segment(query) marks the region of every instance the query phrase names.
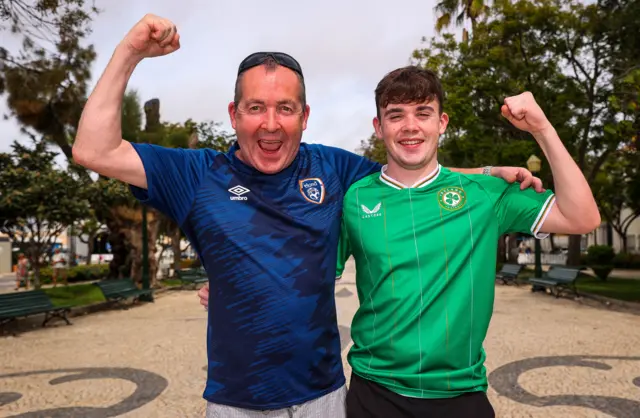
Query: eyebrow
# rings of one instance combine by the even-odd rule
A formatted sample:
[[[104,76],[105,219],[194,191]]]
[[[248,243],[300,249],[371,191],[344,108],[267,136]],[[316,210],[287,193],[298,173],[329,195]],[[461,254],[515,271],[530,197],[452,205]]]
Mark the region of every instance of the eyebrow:
[[[279,105],[289,105],[294,106],[298,103],[293,100],[287,99],[276,102],[278,106]],[[266,101],[258,99],[252,99],[250,98],[246,100],[246,103],[266,105]]]
[[[404,113],[404,109],[397,107],[394,107],[387,109],[383,115],[388,116],[394,114],[399,114]],[[435,110],[433,107],[426,105],[421,105],[416,108],[416,111],[420,112],[421,111],[426,111],[435,112]]]

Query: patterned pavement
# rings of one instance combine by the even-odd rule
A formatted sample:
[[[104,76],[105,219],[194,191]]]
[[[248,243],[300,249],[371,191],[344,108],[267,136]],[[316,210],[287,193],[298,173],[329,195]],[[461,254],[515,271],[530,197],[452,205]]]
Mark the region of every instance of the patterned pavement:
[[[205,403],[201,397],[204,386],[206,357],[205,346],[206,314],[197,303],[194,290],[161,293],[154,304],[141,305],[127,310],[110,310],[73,318],[71,327],[55,321],[49,327],[0,338],[0,417],[204,417]],[[606,417],[625,418],[640,417],[640,316],[594,308],[568,300],[557,300],[547,295],[532,294],[525,288],[498,286],[493,321],[485,344],[490,385],[489,396],[499,417],[553,418],[558,417]],[[353,268],[351,264],[344,276],[336,285],[338,312],[344,355],[350,347],[349,325],[358,303],[354,285]],[[350,375],[349,365],[345,363],[345,374]]]

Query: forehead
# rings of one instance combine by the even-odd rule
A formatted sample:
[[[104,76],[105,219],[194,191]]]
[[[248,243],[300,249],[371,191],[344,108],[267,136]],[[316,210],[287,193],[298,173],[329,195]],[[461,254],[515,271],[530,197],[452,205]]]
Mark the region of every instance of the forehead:
[[[242,100],[276,101],[289,100],[298,101],[300,94],[300,85],[299,80],[295,72],[283,66],[278,66],[274,69],[268,69],[264,66],[257,66],[246,71],[243,75],[241,80],[242,92]]]

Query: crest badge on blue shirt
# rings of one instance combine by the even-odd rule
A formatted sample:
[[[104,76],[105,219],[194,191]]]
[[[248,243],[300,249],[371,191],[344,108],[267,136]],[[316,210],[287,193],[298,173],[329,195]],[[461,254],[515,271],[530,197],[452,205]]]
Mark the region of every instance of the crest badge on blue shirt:
[[[315,204],[319,204],[323,203],[325,196],[325,187],[321,179],[317,178],[308,178],[299,181],[300,191],[303,197],[308,201]]]

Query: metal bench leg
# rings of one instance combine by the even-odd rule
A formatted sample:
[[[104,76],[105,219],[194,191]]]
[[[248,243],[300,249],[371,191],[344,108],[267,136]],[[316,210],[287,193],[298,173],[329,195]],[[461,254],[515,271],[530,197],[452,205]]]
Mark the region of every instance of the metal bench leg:
[[[67,325],[72,325],[67,316],[67,313],[70,311],[67,309],[64,310],[56,312],[49,312],[45,313],[45,318],[42,324],[42,327],[46,326],[46,325],[50,320],[54,318],[58,318],[63,320],[65,321]]]

